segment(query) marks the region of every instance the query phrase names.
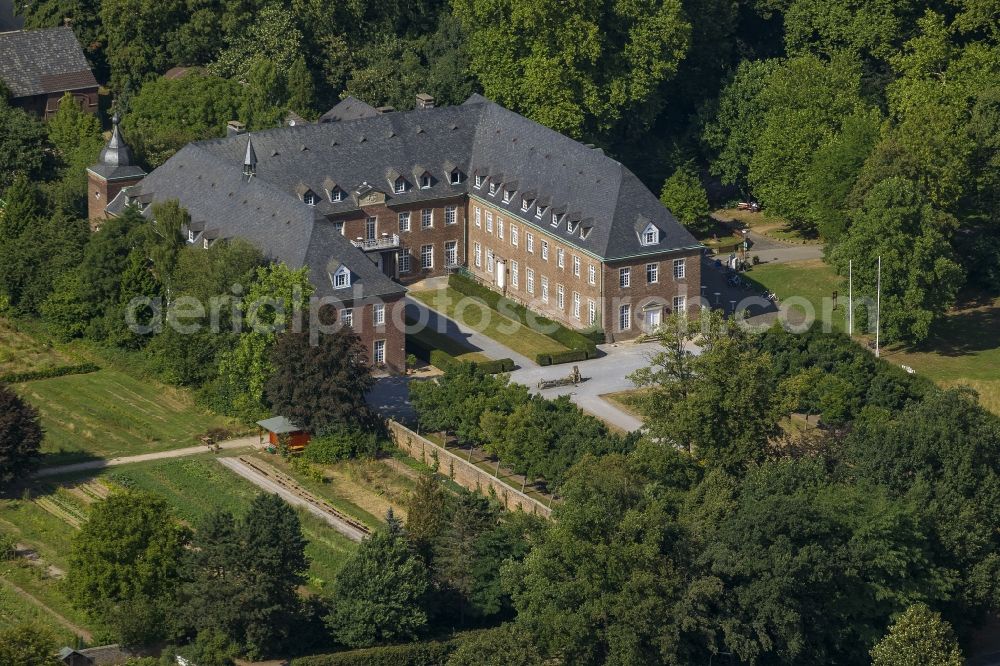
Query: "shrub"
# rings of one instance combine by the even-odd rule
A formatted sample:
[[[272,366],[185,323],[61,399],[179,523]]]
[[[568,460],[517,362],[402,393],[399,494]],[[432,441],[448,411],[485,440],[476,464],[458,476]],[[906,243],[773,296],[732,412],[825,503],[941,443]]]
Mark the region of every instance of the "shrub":
[[[443,350],[431,349],[429,352],[429,362],[436,367],[444,371],[451,365],[457,362],[455,358]]]
[[[292,666],[444,666],[453,652],[469,638],[485,633],[481,630],[463,633],[448,640],[415,642],[399,645],[378,647],[302,657],[293,659]]]
[[[504,372],[511,372],[514,368],[514,363],[512,359],[507,358],[475,363],[484,372],[488,374],[496,374]]]
[[[14,559],[16,552],[16,542],[13,536],[5,533],[0,533],[0,561]]]
[[[537,353],[535,359],[536,363],[541,366],[546,366],[551,365],[552,362],[550,353]]]
[[[359,457],[374,457],[381,449],[381,442],[377,433],[363,430],[357,428],[339,427],[328,431],[313,438],[304,450],[303,457],[309,461],[322,464],[330,464],[342,460]]]

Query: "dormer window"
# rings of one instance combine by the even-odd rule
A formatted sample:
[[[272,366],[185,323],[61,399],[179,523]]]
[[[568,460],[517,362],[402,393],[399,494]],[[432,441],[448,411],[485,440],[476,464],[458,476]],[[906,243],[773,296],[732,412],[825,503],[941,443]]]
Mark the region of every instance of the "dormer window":
[[[560,215],[556,213],[553,213],[552,216],[551,221],[551,225],[552,227],[556,227],[559,225],[560,221]]]
[[[346,266],[341,266],[333,273],[332,278],[333,288],[338,289],[347,288],[351,286],[350,272]]]
[[[579,225],[579,221],[572,221],[572,220],[568,222],[567,229],[570,234],[575,233],[575,232]]]
[[[204,238],[206,239],[203,239],[203,249],[209,249],[210,244],[210,240],[208,238]]]
[[[477,174],[475,177],[475,186],[477,189],[482,187],[483,182],[483,178],[481,175]]]
[[[450,173],[450,184],[455,185],[461,184],[463,180],[463,176],[462,172],[456,169]]]
[[[491,182],[489,186],[489,195],[494,197],[498,190],[498,185],[495,183]]]
[[[504,190],[503,197],[503,202],[505,203],[509,203],[513,197],[514,192],[510,190]]]
[[[528,211],[531,207],[533,203],[533,200],[530,200],[526,198],[522,198],[522,205],[521,207],[522,211]]]
[[[193,243],[195,240],[195,235],[194,231],[189,229],[187,233],[187,239],[189,243]]]
[[[338,186],[328,191],[329,198],[331,202],[336,203],[342,201],[344,197],[344,192]]]
[[[641,239],[643,245],[656,245],[659,241],[659,229],[652,224],[649,224],[643,231]]]
[[[394,182],[394,192],[397,194],[401,194],[406,192],[407,188],[407,183],[405,179],[399,176]]]
[[[593,227],[583,227],[581,230],[581,239],[585,240],[588,236],[592,228]]]
[[[432,178],[430,174],[425,173],[421,176],[420,181],[420,189],[429,189],[432,185]]]
[[[314,193],[310,192],[306,192],[303,196],[303,200],[307,205],[314,206],[318,203],[318,197]]]
[[[539,205],[536,211],[535,215],[537,219],[542,219],[547,209],[548,208],[540,205]]]

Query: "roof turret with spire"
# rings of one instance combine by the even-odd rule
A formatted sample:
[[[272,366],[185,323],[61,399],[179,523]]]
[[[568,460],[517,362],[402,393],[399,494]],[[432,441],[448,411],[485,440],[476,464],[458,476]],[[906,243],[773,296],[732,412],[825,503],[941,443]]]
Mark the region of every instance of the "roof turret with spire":
[[[243,166],[243,175],[249,178],[256,175],[257,158],[250,135],[248,133],[245,156]]]
[[[140,167],[135,162],[132,150],[123,138],[120,128],[120,116],[116,113],[112,119],[113,128],[111,138],[100,153],[99,163],[88,169],[107,180],[130,179],[145,176],[146,172]]]

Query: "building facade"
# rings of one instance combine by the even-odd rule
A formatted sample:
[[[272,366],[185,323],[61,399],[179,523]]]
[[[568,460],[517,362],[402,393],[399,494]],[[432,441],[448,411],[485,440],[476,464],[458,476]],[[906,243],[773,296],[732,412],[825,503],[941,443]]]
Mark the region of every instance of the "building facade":
[[[600,329],[609,341],[628,340],[656,327],[669,312],[693,312],[700,294],[700,245],[633,173],[598,149],[585,146],[476,95],[460,106],[435,108],[432,98],[422,95],[415,111],[397,113],[348,98],[326,113],[317,124],[297,125],[189,144],[159,168],[112,193],[112,181],[101,166],[91,168],[93,215],[117,214],[130,203],[145,208],[157,200],[177,199],[192,217],[187,241],[206,247],[229,238],[244,238],[293,268],[307,266],[318,296],[337,300],[342,319],[359,331],[373,362],[396,372],[405,368],[404,285],[464,267],[482,283],[541,314],[577,329]]]

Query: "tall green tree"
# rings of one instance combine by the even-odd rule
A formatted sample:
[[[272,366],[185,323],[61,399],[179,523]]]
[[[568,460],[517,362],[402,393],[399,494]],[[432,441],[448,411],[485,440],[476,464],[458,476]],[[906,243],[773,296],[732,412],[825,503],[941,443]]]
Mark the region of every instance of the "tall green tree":
[[[60,101],[58,111],[46,124],[49,139],[60,162],[62,174],[58,186],[52,191],[57,204],[66,210],[83,217],[86,213],[86,197],[87,187],[86,168],[95,163],[104,144],[99,121],[96,115],[84,111],[80,103],[70,93],[66,93]]]
[[[965,663],[960,647],[951,627],[939,614],[931,610],[926,604],[920,603],[911,606],[893,623],[885,637],[880,640],[871,650],[872,666],[960,666]]]
[[[421,474],[417,480],[407,502],[406,533],[415,551],[422,556],[425,562],[430,563],[434,547],[443,534],[447,524],[449,497],[436,474]]]
[[[679,0],[645,0],[633,3],[617,3],[594,0],[579,1],[570,6],[558,3],[521,0],[491,0],[484,2],[454,0],[454,12],[467,31],[470,66],[490,98],[541,123],[574,137],[596,136],[627,119],[631,127],[646,127],[665,102],[659,92],[659,85],[673,76],[689,45],[691,29]],[[542,26],[560,26],[556,31]]]
[[[164,638],[165,612],[170,607],[175,588],[179,580],[182,555],[190,539],[190,531],[175,519],[165,501],[150,493],[135,491],[121,491],[113,493],[92,508],[87,520],[73,539],[66,588],[72,601],[81,608],[87,608],[101,619],[121,626],[116,620],[132,618],[118,612],[121,606],[139,600],[148,613],[144,635],[160,633],[159,638]]]
[[[241,109],[241,114],[250,130],[268,129],[278,125],[282,120],[284,104],[287,94],[284,81],[275,63],[258,55],[252,61],[247,77]]]
[[[0,663],[9,664],[22,664],[32,666],[60,666],[63,662],[56,657],[57,648],[56,639],[48,628],[28,624],[18,624],[0,631]]]
[[[881,257],[881,332],[885,339],[918,342],[927,338],[933,326],[954,303],[957,294],[964,281],[964,274],[954,255],[950,240],[955,231],[956,223],[953,217],[934,208],[919,191],[914,182],[893,177],[877,184],[867,195],[861,208],[852,213],[849,231],[833,249],[830,258],[841,274],[846,274],[849,262],[853,261],[854,294],[864,294],[871,298],[876,295],[878,258]]]
[[[40,460],[40,446],[44,437],[37,410],[5,384],[0,384],[0,481],[5,485],[16,479],[23,479],[38,467]]]
[[[351,647],[365,647],[385,642],[414,640],[426,630],[428,619],[426,607],[429,585],[429,575],[425,564],[411,547],[401,523],[389,510],[386,524],[365,540],[343,566],[337,577],[330,600],[332,611],[325,619],[336,640]]]
[[[5,100],[0,99],[0,192],[6,190],[12,183],[16,175],[20,173],[30,179],[36,179],[42,175],[45,164],[44,152],[45,129],[42,123],[20,109],[9,106]]]
[[[290,109],[307,118],[315,117],[316,90],[312,75],[308,68],[304,58],[300,56],[294,60],[286,76],[287,105]]]
[[[689,163],[680,167],[664,182],[660,195],[660,200],[675,216],[681,223],[690,228],[697,230],[707,227],[705,221],[709,213],[709,207],[707,195],[699,177],[693,166]]]
[[[184,567],[183,597],[184,601],[183,623],[199,632],[217,630],[238,646],[243,654],[257,659],[286,651],[294,635],[294,630],[301,622],[301,605],[296,589],[305,582],[308,560],[305,554],[306,541],[295,510],[277,495],[260,494],[253,499],[244,517],[238,521],[226,512],[211,513],[196,534]]]

